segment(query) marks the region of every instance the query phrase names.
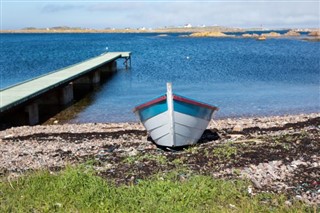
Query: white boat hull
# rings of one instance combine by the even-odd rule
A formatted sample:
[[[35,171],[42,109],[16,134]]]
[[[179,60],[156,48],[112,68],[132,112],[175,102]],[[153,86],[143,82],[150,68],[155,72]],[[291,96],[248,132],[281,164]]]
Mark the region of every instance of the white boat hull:
[[[174,128],[175,130],[172,134],[170,131],[170,125],[171,127],[170,121],[168,118],[168,110],[167,112],[162,113],[143,122],[142,122],[144,126],[148,131],[150,135],[156,144],[163,146],[175,147],[176,146],[183,146],[195,144],[199,140],[210,121],[178,112],[174,112]]]

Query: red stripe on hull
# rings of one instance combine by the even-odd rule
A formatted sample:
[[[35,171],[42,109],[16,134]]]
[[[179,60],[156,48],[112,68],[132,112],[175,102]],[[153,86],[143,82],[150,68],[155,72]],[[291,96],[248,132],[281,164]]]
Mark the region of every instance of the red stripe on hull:
[[[220,109],[214,106],[209,105],[204,103],[199,102],[189,99],[179,96],[175,95],[173,95],[173,99],[179,101],[184,102],[190,104],[191,104],[202,107],[214,110],[217,110]]]
[[[150,106],[162,101],[166,100],[166,96],[164,96],[166,95],[162,96],[156,99],[150,101],[146,103],[140,105],[134,108],[133,112],[135,112],[139,110]]]

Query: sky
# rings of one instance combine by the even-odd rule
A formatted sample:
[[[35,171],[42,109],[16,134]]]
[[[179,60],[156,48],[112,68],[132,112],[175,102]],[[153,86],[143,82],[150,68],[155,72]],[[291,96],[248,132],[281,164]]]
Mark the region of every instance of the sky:
[[[320,27],[320,0],[314,0],[232,0],[182,1],[176,0],[170,1],[152,0],[142,0],[138,1],[130,0],[120,0],[116,1],[100,0],[48,0],[0,0],[1,24],[1,29],[20,29],[28,27],[46,28],[48,27],[63,26],[89,28],[97,29],[114,28],[137,28],[141,27],[152,28],[176,26],[182,26],[189,23],[193,26],[207,25],[205,26],[221,26],[247,28],[257,27],[272,28],[309,28]]]

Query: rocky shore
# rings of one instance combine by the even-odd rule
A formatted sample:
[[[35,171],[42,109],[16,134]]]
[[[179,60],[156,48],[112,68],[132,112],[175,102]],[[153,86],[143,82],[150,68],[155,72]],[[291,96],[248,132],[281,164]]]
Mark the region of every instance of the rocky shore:
[[[276,32],[263,33],[259,34],[255,33],[250,33],[246,32],[239,36],[225,34],[224,32],[216,31],[198,32],[192,33],[188,36],[184,35],[180,37],[205,37],[226,38],[251,38],[259,40],[264,40],[267,38],[294,38],[301,39],[309,41],[319,41],[320,37],[320,31],[315,31],[309,32],[307,36],[303,36],[297,31],[291,30],[283,34]]]
[[[249,193],[254,194],[263,191],[279,192],[288,194],[288,206],[295,198],[311,204],[320,205],[320,113],[307,114],[266,117],[225,119],[212,121],[197,145],[178,149],[170,149],[156,146],[140,123],[106,123],[74,124],[27,126],[12,128],[0,132],[0,176],[9,180],[26,172],[42,169],[57,171],[68,165],[91,162],[100,176],[119,184],[133,183],[157,173],[164,173],[178,170],[180,180],[186,179],[194,174],[201,174],[219,178],[246,178],[252,182],[252,187],[247,189]]]

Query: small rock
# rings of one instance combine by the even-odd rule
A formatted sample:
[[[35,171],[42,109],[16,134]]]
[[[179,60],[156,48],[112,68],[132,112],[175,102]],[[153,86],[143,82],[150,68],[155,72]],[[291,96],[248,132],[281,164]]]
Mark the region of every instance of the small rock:
[[[7,138],[13,137],[13,135],[11,134],[4,136],[5,140]]]
[[[61,208],[62,206],[62,204],[60,203],[55,203],[54,206]]]
[[[302,165],[307,166],[307,163],[303,161],[299,160],[296,160],[291,162],[291,166],[296,168],[297,166]]]
[[[248,192],[251,196],[253,194],[253,190],[252,186],[248,186]]]
[[[234,133],[235,132],[239,132],[243,131],[243,127],[239,125],[235,125],[233,128]]]
[[[244,135],[240,134],[230,134],[231,139],[238,139],[244,137]]]
[[[285,205],[290,206],[292,206],[292,203],[291,202],[287,200],[286,202],[285,200]]]
[[[236,209],[236,206],[232,204],[229,204],[230,207],[234,209]]]
[[[135,156],[139,153],[138,152],[136,149],[132,148],[131,149],[128,153],[128,156]]]
[[[141,169],[146,166],[145,165],[145,164],[140,162],[138,162],[136,166]]]
[[[262,189],[262,187],[260,183],[254,178],[251,179],[251,180],[255,187],[259,189]]]
[[[183,175],[179,175],[179,181],[182,182],[186,181],[186,177]]]

